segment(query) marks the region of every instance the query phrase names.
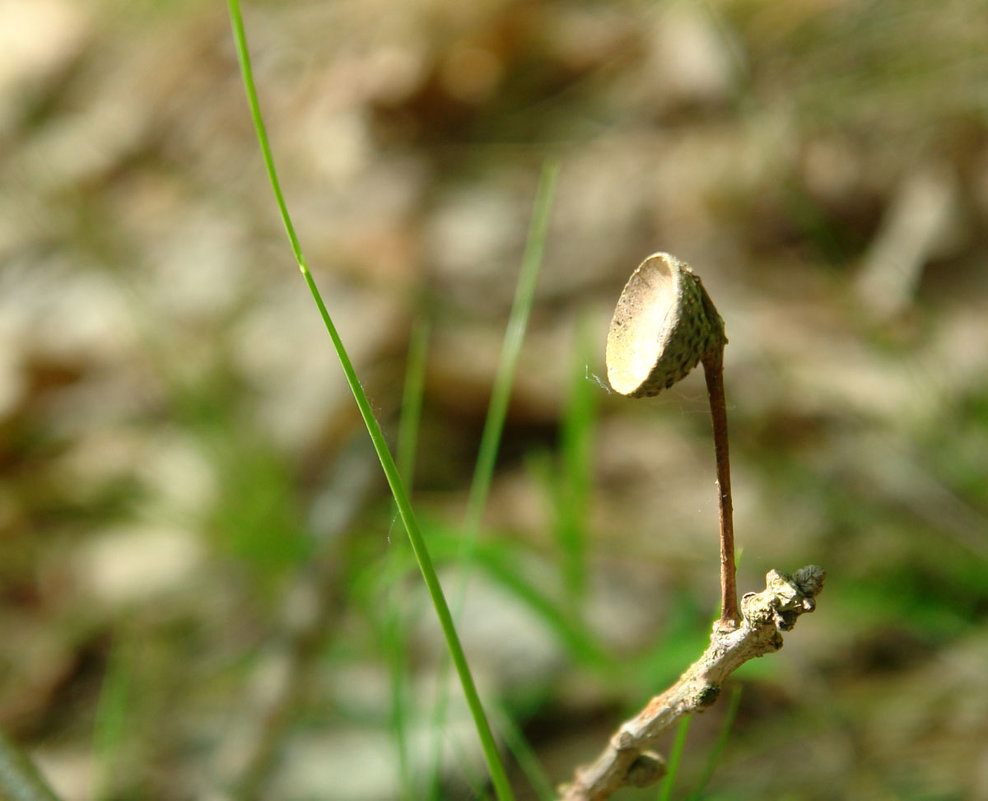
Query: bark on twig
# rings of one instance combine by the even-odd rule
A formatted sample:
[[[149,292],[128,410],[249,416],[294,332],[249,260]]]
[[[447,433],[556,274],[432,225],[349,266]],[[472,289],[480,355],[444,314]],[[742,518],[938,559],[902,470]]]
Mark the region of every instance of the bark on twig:
[[[718,698],[723,681],[735,670],[750,659],[779,650],[783,644],[782,632],[792,629],[798,616],[815,608],[815,597],[822,589],[825,573],[821,568],[811,565],[798,570],[791,577],[772,569],[767,575],[765,591],[747,594],[741,599],[742,625],[736,631],[722,632],[715,626],[710,645],[701,657],[668,690],[652,699],[638,715],[622,724],[596,761],[578,769],[572,783],[561,788],[559,801],[603,801],[623,786],[646,786],[659,780],[665,772],[661,756],[646,751],[659,735],[686,714],[706,709]]]

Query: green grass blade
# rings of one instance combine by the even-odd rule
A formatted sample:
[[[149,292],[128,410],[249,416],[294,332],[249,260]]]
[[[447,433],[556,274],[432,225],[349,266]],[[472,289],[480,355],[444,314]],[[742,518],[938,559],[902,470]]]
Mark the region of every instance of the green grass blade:
[[[0,799],[7,801],[58,801],[58,797],[51,790],[33,762],[0,730]]]
[[[459,558],[460,577],[453,604],[454,616],[458,617],[463,606],[474,559],[480,526],[492,483],[495,465],[509,405],[511,392],[530,315],[542,261],[559,168],[555,161],[547,161],[542,167],[520,271],[505,333],[471,484],[461,538]],[[437,681],[438,694],[433,716],[433,737],[429,799],[439,799],[439,774],[442,758],[442,737],[448,701],[447,682],[447,663],[442,663]]]
[[[514,298],[505,333],[497,372],[494,382],[471,485],[464,525],[464,546],[467,551],[476,538],[492,484],[494,469],[506,418],[513,384],[532,306],[542,261],[559,168],[556,162],[548,160],[542,168],[527,240]]]
[[[94,784],[92,795],[94,799],[113,798],[120,789],[113,787],[112,778],[115,772],[114,767],[120,764],[124,758],[122,746],[127,742],[128,714],[131,697],[131,668],[122,649],[118,646],[112,651],[99,696],[93,730]]]
[[[555,786],[545,771],[535,751],[529,743],[523,732],[513,719],[510,713],[499,705],[495,705],[491,712],[504,739],[518,766],[527,778],[539,801],[552,801],[558,797]]]
[[[517,570],[516,551],[498,543],[498,547],[479,547],[477,554],[478,567],[505,588],[557,637],[577,663],[599,672],[605,673],[614,669],[612,658],[588,629],[573,618],[565,604],[560,604],[538,589]]]
[[[477,543],[475,568],[493,582],[500,585],[521,604],[565,647],[570,658],[577,664],[612,679],[619,667],[612,655],[586,627],[571,616],[567,604],[536,587],[526,574],[519,571],[518,565],[527,560],[526,545],[502,542]],[[460,545],[459,531],[446,530],[440,522],[430,526],[430,549],[438,562],[454,561],[457,557]],[[645,669],[634,666],[634,675],[645,674]],[[371,568],[376,575],[380,572]]]
[[[401,570],[404,559],[399,549],[390,549],[388,562],[387,603],[384,637],[391,682],[391,726],[396,748],[402,798],[411,801],[415,796],[415,779],[410,757],[408,722],[410,703],[407,678],[408,666],[406,658],[407,644],[399,599]],[[396,450],[396,462],[407,486],[412,486],[424,389],[430,327],[426,317],[419,317],[411,329]]]
[[[690,795],[687,801],[699,801],[703,796],[704,791],[716,768],[726,747],[729,736],[738,712],[743,686],[737,683],[732,689],[724,722],[708,757],[702,774],[696,789]]]
[[[498,754],[495,741],[453,622],[452,616],[401,477],[367,397],[360,383],[345,347],[306,263],[280,188],[255,89],[243,23],[238,0],[228,0],[228,4],[241,71],[256,132],[274,194],[299,267],[332,341],[353,396],[379,459],[431,599],[479,736],[494,788],[500,801],[514,799],[503,764]]]
[[[586,586],[586,536],[592,486],[592,451],[596,408],[597,388],[586,379],[586,355],[589,351],[587,322],[581,319],[577,334],[578,346],[576,350],[578,358],[574,364],[561,431],[561,475],[556,500],[556,534],[562,557],[563,580],[569,596],[569,601],[576,612],[581,608]]]
[[[688,715],[682,719],[678,725],[672,749],[667,764],[667,773],[661,785],[657,801],[669,801],[682,756],[689,727],[691,716]]]
[[[390,677],[390,722],[398,764],[398,775],[401,791],[400,798],[409,801],[415,797],[414,789],[415,781],[410,755],[408,727],[410,703],[408,683],[407,644],[401,611],[395,594],[400,584],[399,560],[391,558],[385,572],[390,576],[389,587],[391,591],[387,595],[387,608],[383,624],[382,636]]]

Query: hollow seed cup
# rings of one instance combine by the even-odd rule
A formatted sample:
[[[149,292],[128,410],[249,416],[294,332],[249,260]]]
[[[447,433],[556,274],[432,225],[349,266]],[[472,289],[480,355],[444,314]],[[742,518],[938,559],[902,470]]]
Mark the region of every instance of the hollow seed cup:
[[[607,338],[605,357],[608,380],[612,388],[620,394],[631,397],[653,396],[682,379],[705,357],[720,351],[727,342],[723,321],[702,285],[700,280],[685,263],[666,253],[655,253],[644,260],[633,273],[625,286],[617,303]]]

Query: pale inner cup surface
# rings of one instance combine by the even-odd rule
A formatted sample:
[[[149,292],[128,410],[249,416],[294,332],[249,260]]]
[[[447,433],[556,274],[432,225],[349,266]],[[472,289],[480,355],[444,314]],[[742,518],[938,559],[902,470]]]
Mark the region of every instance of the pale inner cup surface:
[[[645,382],[662,353],[666,340],[676,324],[679,271],[672,268],[668,254],[655,254],[644,261],[631,276],[618,301],[608,334],[605,357],[608,379],[613,389],[620,394],[633,394]]]

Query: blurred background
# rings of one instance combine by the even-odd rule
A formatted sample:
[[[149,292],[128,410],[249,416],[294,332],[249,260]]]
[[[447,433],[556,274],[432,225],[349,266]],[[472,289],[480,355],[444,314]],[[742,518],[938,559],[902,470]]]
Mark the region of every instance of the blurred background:
[[[708,409],[699,374],[648,401],[611,396],[601,385],[606,326],[624,281],[649,252],[667,250],[694,266],[727,323],[726,367],[741,591],[763,588],[765,571],[821,564],[829,573],[817,612],[801,619],[780,653],[744,666],[712,709],[693,721],[673,799],[976,799],[988,797],[988,110],[988,6],[979,0],[767,1],[307,0],[245,3],[246,26],[276,160],[306,256],[388,436],[400,449],[428,541],[450,596],[469,578],[460,629],[481,690],[505,742],[519,799],[538,799],[600,751],[612,731],[700,655],[717,611],[717,511]],[[475,734],[454,688],[442,723],[434,714],[444,649],[404,534],[325,331],[291,257],[252,131],[224,4],[173,0],[1,0],[0,38],[0,727],[32,756],[65,800],[487,798]],[[561,167],[542,270],[472,568],[458,558],[474,464],[544,161]],[[725,748],[715,755],[733,700],[739,706]]]

